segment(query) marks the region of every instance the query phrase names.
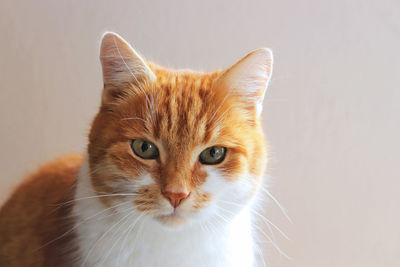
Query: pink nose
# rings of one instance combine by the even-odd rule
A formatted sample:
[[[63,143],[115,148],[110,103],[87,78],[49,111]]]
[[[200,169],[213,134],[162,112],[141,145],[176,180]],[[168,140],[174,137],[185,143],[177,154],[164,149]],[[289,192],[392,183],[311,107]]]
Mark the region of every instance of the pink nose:
[[[167,191],[168,192],[163,192],[164,196],[168,199],[172,206],[175,208],[180,205],[181,201],[187,198],[188,197],[190,193],[189,194],[187,193],[180,192],[180,193],[169,192]]]

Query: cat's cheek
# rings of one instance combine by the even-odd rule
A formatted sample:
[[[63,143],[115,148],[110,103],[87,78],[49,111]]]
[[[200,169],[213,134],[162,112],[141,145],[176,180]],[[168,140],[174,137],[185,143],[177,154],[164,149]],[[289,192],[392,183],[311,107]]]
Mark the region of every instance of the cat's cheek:
[[[206,182],[202,184],[200,188],[201,191],[211,194],[213,196],[215,196],[221,193],[224,189],[228,183],[227,180],[222,171],[221,171],[216,167],[210,166],[208,166],[204,168],[207,174]]]
[[[233,194],[237,202],[242,203],[246,203],[250,201],[256,194],[258,190],[260,184],[259,179],[248,173],[246,174],[241,175],[240,179],[234,182],[234,186],[232,190],[232,194]]]
[[[212,199],[209,205],[211,210],[214,207],[223,206],[235,213],[252,200],[258,190],[260,179],[246,171],[240,173],[228,175],[224,171],[214,167],[208,167],[207,170],[208,175],[207,180],[201,187],[203,191],[210,193]]]
[[[207,167],[206,170],[208,175],[206,181],[200,188],[201,192],[205,192],[210,194],[212,198],[218,199],[220,198],[233,200],[237,199],[244,200],[256,190],[257,186],[257,181],[252,175],[247,172],[244,172],[232,175],[227,175],[226,172],[221,170],[217,167]]]
[[[134,187],[140,189],[155,185],[155,183],[153,179],[149,173],[147,173],[145,174],[140,176],[140,178],[133,182]]]
[[[114,179],[108,182],[108,186],[113,189],[112,191],[117,193],[128,194],[137,194],[141,189],[151,185],[155,183],[154,182],[149,173],[143,173],[133,178],[129,176],[125,176],[119,172],[119,179]]]
[[[228,188],[233,185],[229,180],[219,168],[214,166],[205,166],[204,169],[206,171],[207,175],[206,181],[197,189],[196,193],[193,197],[190,213],[193,217],[193,219],[203,220],[208,218],[214,214],[218,212],[219,199],[226,199],[225,195]]]

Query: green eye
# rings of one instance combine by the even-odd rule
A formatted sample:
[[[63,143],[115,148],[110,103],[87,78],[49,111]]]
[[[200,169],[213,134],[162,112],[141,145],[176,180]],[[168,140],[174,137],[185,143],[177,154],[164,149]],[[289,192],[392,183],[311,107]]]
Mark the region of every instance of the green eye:
[[[212,165],[213,164],[217,164],[223,161],[225,157],[226,152],[226,148],[224,147],[216,146],[212,146],[214,147],[210,147],[201,152],[199,156],[199,159],[202,164],[208,164]]]
[[[131,147],[134,153],[138,156],[144,159],[154,159],[158,157],[159,156],[159,152],[156,146],[150,142],[143,140],[137,139],[135,139],[131,141]]]

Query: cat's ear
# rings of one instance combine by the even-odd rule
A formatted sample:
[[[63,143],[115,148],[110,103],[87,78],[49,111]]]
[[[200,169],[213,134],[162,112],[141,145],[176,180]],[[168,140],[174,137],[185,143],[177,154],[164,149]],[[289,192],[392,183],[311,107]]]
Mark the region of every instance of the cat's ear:
[[[102,38],[100,53],[100,59],[102,64],[104,87],[117,87],[124,83],[130,83],[139,84],[146,80],[151,81],[155,79],[155,75],[135,50],[121,37],[118,34],[110,32],[106,32]]]
[[[256,116],[260,116],[262,109],[262,104],[267,87],[271,78],[273,61],[273,55],[271,50],[267,48],[260,48],[250,53],[232,66],[223,72],[217,81],[217,86],[225,88],[228,94],[233,94],[238,96],[245,102],[246,108],[255,112]]]

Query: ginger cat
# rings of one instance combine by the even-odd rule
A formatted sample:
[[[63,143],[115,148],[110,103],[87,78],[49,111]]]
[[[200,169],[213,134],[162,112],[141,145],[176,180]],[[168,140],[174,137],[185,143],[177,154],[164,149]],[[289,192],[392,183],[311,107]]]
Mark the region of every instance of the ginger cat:
[[[102,40],[100,55],[103,71],[104,87],[100,109],[92,124],[87,152],[84,156],[73,155],[59,159],[42,167],[19,186],[0,210],[0,266],[133,266],[138,267],[167,266],[253,266],[255,261],[251,216],[252,203],[262,183],[267,151],[261,124],[261,112],[263,99],[272,71],[272,52],[264,48],[255,50],[226,70],[207,73],[166,69],[142,59],[127,42],[115,33],[106,33]]]

